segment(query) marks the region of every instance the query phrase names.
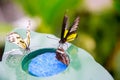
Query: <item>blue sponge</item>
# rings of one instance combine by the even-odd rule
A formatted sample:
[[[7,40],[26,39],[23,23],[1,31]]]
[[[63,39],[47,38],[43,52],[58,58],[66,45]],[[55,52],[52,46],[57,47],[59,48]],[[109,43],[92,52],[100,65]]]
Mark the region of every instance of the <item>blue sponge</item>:
[[[55,56],[56,56],[56,54],[52,52],[46,52],[46,53],[36,56],[38,57],[33,58],[29,64],[28,69],[28,71],[31,75],[39,77],[46,77],[50,76],[55,75],[63,71],[67,68],[67,65],[66,65],[61,62],[57,60]]]

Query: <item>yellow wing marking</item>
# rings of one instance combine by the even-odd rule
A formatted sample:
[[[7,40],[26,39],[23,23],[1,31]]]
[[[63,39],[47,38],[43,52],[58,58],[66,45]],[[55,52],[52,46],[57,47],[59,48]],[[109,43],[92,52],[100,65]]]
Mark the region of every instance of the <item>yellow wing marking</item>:
[[[65,30],[64,34],[64,38],[65,38],[68,32],[68,30]]]
[[[71,33],[67,38],[66,40],[67,42],[72,41],[77,37],[77,33]],[[68,30],[65,30],[64,37],[65,38],[68,32]]]
[[[68,41],[66,42],[72,41],[77,37],[77,33],[72,33],[72,34],[68,36],[66,41]]]

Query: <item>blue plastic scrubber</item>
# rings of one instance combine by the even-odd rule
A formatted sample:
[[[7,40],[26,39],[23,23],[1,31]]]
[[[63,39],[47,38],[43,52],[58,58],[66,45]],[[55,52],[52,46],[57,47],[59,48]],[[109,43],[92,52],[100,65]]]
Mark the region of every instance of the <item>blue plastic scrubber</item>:
[[[61,62],[57,60],[55,56],[56,56],[55,53],[51,52],[46,52],[46,53],[36,56],[38,57],[33,58],[29,64],[28,68],[28,72],[32,75],[39,77],[46,77],[54,75],[59,73],[63,71],[67,68],[67,66]]]

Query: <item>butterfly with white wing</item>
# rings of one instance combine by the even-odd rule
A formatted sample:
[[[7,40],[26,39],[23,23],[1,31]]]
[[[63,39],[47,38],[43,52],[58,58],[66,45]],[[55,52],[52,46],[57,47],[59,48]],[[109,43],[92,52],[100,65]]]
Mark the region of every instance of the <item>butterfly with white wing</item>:
[[[79,21],[79,17],[76,18],[73,23],[68,30],[67,25],[67,23],[68,17],[65,15],[63,19],[62,29],[61,34],[61,38],[59,42],[59,45],[56,51],[56,58],[63,63],[67,65],[69,65],[70,62],[69,57],[65,52],[65,50],[63,48],[63,44],[65,44],[65,42],[73,41],[77,36],[77,32],[76,32],[78,28]]]
[[[26,38],[24,40],[17,32],[13,32],[9,34],[7,40],[8,38],[8,41],[17,45],[21,48],[27,51],[31,50],[30,49],[29,47],[30,45],[30,21],[28,27],[27,25]]]

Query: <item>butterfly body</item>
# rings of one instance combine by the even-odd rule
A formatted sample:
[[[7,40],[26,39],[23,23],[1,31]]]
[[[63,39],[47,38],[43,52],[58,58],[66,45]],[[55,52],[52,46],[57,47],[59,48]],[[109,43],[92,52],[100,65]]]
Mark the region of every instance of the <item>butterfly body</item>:
[[[68,17],[65,15],[63,19],[62,30],[61,34],[61,38],[59,42],[59,45],[56,51],[56,58],[60,61],[67,65],[70,63],[68,55],[66,54],[64,49],[63,48],[63,43],[64,45],[66,41],[67,42],[74,40],[77,36],[77,33],[76,32],[78,27],[79,21],[79,17],[76,18],[73,23],[68,30],[67,25],[67,23]]]

